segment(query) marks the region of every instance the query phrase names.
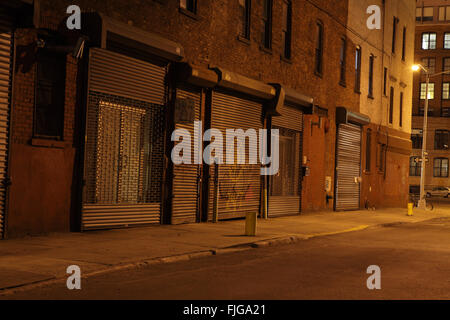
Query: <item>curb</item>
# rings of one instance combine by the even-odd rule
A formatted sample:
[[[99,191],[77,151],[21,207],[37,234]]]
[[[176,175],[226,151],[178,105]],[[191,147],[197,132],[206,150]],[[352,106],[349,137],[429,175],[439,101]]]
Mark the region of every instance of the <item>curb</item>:
[[[112,265],[98,270],[83,274],[83,279],[106,274],[113,272],[120,271],[145,268],[152,265],[167,264],[187,261],[199,258],[239,252],[255,249],[280,245],[285,245],[294,244],[304,240],[309,240],[315,238],[360,231],[375,227],[381,227],[389,225],[415,223],[413,222],[399,222],[395,223],[372,225],[362,225],[353,228],[332,232],[307,235],[292,235],[246,243],[236,246],[214,249],[171,256],[154,258],[123,264]],[[38,288],[42,288],[50,285],[63,283],[68,279],[64,276],[40,281],[8,288],[0,288],[0,297],[2,297]]]

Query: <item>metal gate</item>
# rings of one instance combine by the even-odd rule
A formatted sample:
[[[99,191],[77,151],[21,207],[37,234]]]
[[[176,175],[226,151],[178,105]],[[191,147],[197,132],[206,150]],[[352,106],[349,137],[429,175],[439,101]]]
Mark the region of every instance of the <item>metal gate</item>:
[[[249,212],[254,212],[259,213],[260,205],[260,197],[261,177],[259,164],[248,164],[250,149],[250,145],[246,143],[246,165],[241,165],[237,164],[231,165],[226,164],[220,165],[219,172],[219,200],[218,213],[219,219],[229,219],[243,217]],[[249,100],[220,92],[213,92],[212,100],[211,121],[211,127],[220,130],[224,136],[224,145],[225,147],[225,134],[227,129],[241,129],[245,131],[249,129],[254,129],[257,134],[262,127],[262,104]],[[214,166],[210,167],[210,191],[209,212],[211,215],[213,211],[214,183]],[[258,143],[256,143],[256,149],[251,150],[257,154]]]
[[[199,212],[200,178],[200,164],[196,164],[194,160],[194,144],[201,139],[202,128],[194,132],[194,122],[200,119],[201,94],[196,88],[177,88],[176,110],[175,113],[180,115],[176,121],[176,129],[187,129],[191,135],[191,164],[174,165],[172,213],[172,224],[191,223],[197,221]],[[199,144],[199,150],[202,150],[202,144]]]
[[[9,128],[10,106],[10,95],[11,73],[12,29],[12,24],[10,20],[10,15],[4,10],[0,9],[0,240],[3,236],[4,228],[4,220],[6,200],[6,181],[8,153],[8,136]]]
[[[346,210],[358,210],[360,206],[361,153],[361,127],[353,124],[340,124],[338,131],[337,151],[336,170],[336,195],[335,210],[339,211]]]
[[[281,116],[272,118],[272,128],[279,129],[280,134],[279,153],[279,173],[271,177],[269,204],[269,216],[274,217],[286,215],[295,215],[300,213],[301,209],[301,177],[302,149],[303,113],[298,109],[287,106],[283,106],[278,110]]]
[[[82,212],[82,229],[93,229],[131,226],[160,223],[164,144],[164,118],[166,95],[165,83],[166,67],[156,65],[102,49],[91,49],[90,56],[88,104],[87,110],[85,162],[85,182]]]

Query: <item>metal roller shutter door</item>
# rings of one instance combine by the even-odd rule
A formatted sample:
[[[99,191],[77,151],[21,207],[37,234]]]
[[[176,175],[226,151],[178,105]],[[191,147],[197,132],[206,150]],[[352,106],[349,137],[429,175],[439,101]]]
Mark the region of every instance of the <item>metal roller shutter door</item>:
[[[90,50],[89,83],[89,92],[87,113],[85,163],[85,184],[82,214],[82,229],[95,229],[133,226],[160,223],[162,170],[163,172],[164,121],[166,90],[165,85],[166,67],[156,65],[102,49],[95,48]]]
[[[339,126],[338,135],[337,157],[336,168],[336,211],[351,210],[358,210],[360,207],[360,184],[357,180],[361,174],[361,127],[350,124],[342,124]]]
[[[200,137],[194,136],[194,123],[189,123],[187,124],[176,124],[176,129],[185,129],[190,132],[192,141],[192,147],[191,152],[192,164],[175,165],[174,170],[172,216],[172,224],[191,223],[196,222],[197,218],[199,195],[199,177],[200,165],[194,163],[194,150],[193,143]],[[201,93],[193,89],[181,89],[177,89],[177,99],[185,99],[194,102],[195,120],[200,120]]]
[[[220,220],[244,217],[246,213],[253,212],[259,213],[260,205],[260,190],[261,184],[260,165],[226,165],[220,165],[219,178],[219,206],[218,211]],[[262,114],[262,104],[249,100],[219,92],[213,92],[211,116],[211,128],[218,129],[224,134],[224,144],[225,146],[225,133],[227,129],[242,129],[245,131],[249,129],[256,129],[257,135],[262,126],[261,120]],[[214,183],[214,166],[211,166],[210,173],[210,191],[209,212],[211,217],[213,211]],[[246,157],[248,162],[249,147],[247,143],[246,148]]]
[[[6,191],[5,182],[7,170],[8,136],[9,129],[10,103],[11,64],[12,30],[12,25],[8,13],[0,8],[0,239],[3,238],[4,227],[4,219],[6,200]]]
[[[287,192],[290,194],[281,196],[277,195],[271,195],[269,198],[269,217],[277,217],[289,215],[296,215],[300,213],[301,209],[301,174],[302,150],[303,112],[293,107],[285,105],[277,110],[282,116],[272,117],[272,127],[277,127],[289,129],[292,133],[295,140],[295,152],[292,159],[293,163],[293,170],[295,175],[293,181],[292,192]],[[290,168],[285,168],[285,170],[290,170]],[[283,170],[282,166],[279,171]],[[283,165],[281,161],[279,165]]]

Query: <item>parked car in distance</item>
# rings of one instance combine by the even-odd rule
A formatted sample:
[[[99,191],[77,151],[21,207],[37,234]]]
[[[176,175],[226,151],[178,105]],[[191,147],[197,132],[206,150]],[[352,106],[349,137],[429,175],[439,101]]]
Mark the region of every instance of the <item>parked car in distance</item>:
[[[435,187],[431,189],[427,189],[426,192],[427,197],[445,197],[445,198],[449,197],[450,193],[450,187]]]

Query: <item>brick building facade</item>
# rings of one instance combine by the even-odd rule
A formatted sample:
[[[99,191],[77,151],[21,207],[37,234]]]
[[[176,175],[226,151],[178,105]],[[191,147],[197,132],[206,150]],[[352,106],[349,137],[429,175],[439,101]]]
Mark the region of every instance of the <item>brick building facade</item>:
[[[10,176],[12,181],[6,231],[8,236],[107,227],[119,227],[151,223],[177,223],[211,221],[214,209],[214,166],[205,165],[180,167],[169,161],[174,144],[170,137],[174,128],[184,128],[194,134],[193,120],[202,120],[202,131],[229,123],[238,128],[279,128],[283,139],[281,173],[290,183],[286,186],[275,177],[251,176],[255,166],[243,171],[233,167],[219,166],[222,186],[219,195],[219,218],[238,217],[252,210],[271,217],[270,205],[278,196],[281,202],[292,200],[297,212],[335,209],[337,131],[338,111],[353,119],[360,117],[360,97],[353,86],[356,45],[347,35],[348,1],[236,1],[110,1],[106,2],[35,0],[34,27],[19,27],[14,31],[16,67],[13,79]],[[51,128],[49,136],[39,134],[40,116],[45,126],[45,116],[36,111],[41,87],[45,86],[46,74],[38,75],[40,54],[56,54],[65,64],[64,78],[62,125]],[[70,31],[65,27],[67,6],[77,4],[83,10],[82,31]],[[82,34],[88,36],[84,57],[78,60],[70,54]],[[178,118],[178,109],[189,110],[188,121]],[[402,204],[403,197],[393,199],[388,205]],[[163,131],[154,130],[160,124]]]
[[[445,43],[446,34],[450,35],[450,7],[447,1],[417,1],[415,49],[415,62],[422,65],[429,70],[430,74],[437,74],[430,78],[430,88],[428,120],[427,145],[428,159],[425,172],[425,190],[449,186],[448,164],[449,158],[449,139],[450,125],[449,116],[450,104],[448,94],[450,79],[450,75],[438,73],[450,71],[450,61],[448,51],[449,45]],[[411,192],[419,192],[421,163],[417,161],[421,156],[423,134],[425,93],[425,85],[426,79],[424,73],[418,72],[414,77],[413,111],[412,126],[413,151],[410,160],[410,180]],[[427,35],[431,35],[430,41],[426,40]]]

